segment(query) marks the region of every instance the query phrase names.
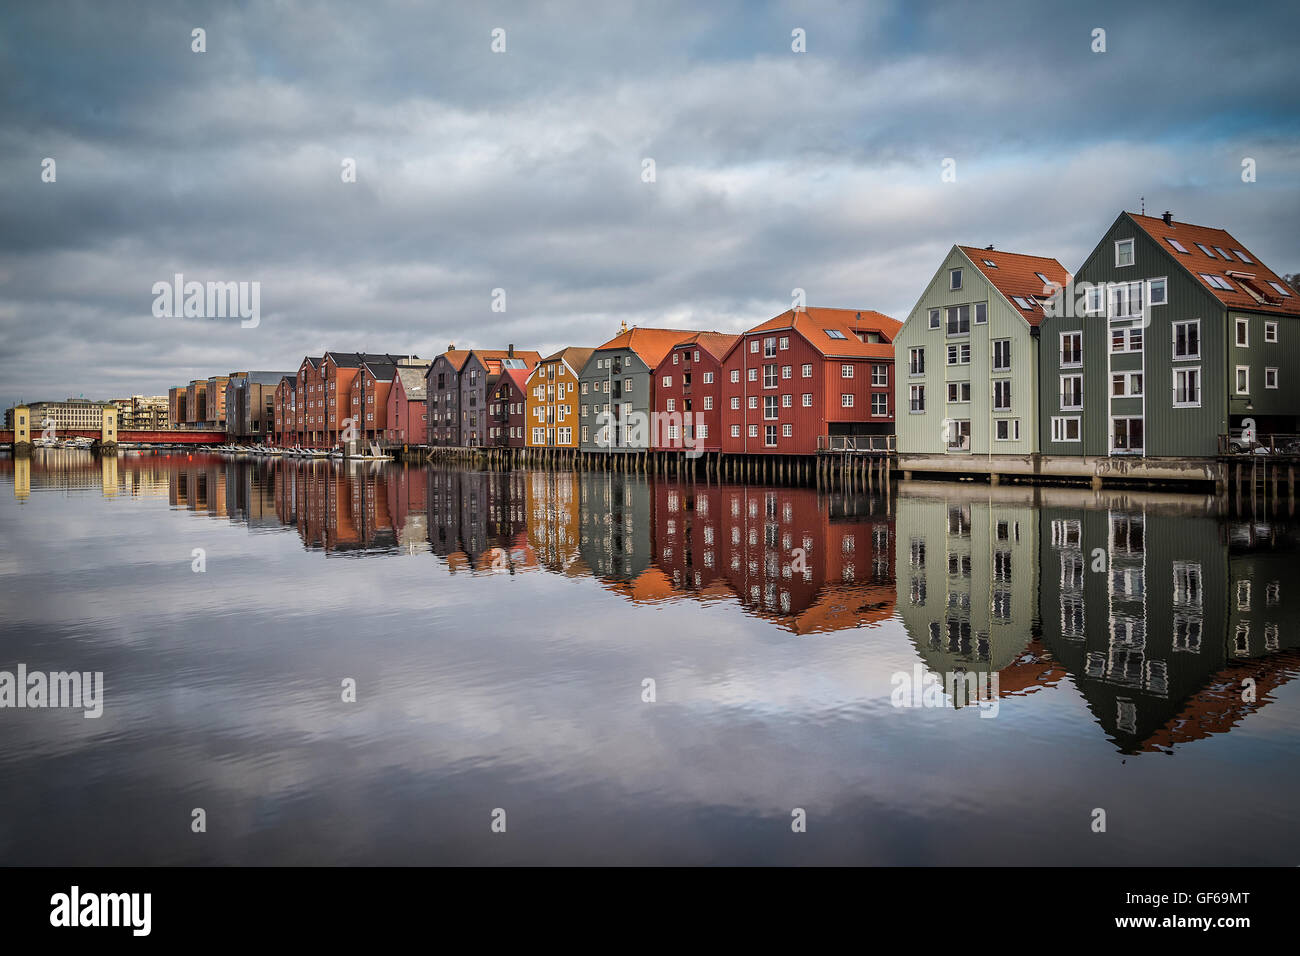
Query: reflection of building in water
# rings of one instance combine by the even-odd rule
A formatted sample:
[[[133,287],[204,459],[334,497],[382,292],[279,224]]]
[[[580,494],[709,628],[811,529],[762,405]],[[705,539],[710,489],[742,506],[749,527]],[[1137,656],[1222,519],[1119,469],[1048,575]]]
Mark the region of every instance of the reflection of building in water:
[[[630,581],[649,568],[651,556],[651,503],[649,485],[644,477],[616,472],[582,472],[577,477],[580,493],[581,534],[579,548],[583,560],[596,578]]]
[[[580,551],[581,527],[579,477],[574,471],[539,470],[525,472],[527,536],[538,561],[546,570],[573,575],[587,574],[589,570],[582,559]]]
[[[928,667],[939,674],[960,671],[1000,671],[1021,662],[1038,630],[1038,512],[1035,506],[1036,489],[904,482],[896,503],[898,604],[907,632]]]
[[[1285,668],[1252,659],[1281,649],[1287,642],[1285,621],[1296,617],[1281,596],[1281,583],[1295,550],[1295,541],[1272,531],[1256,538],[1250,526],[1228,526],[1227,541],[1211,501],[1182,495],[1107,493],[1042,489],[1042,598],[1045,643],[1071,673],[1100,723],[1125,753],[1159,749],[1226,729],[1265,700],[1262,690],[1285,680]],[[1240,678],[1253,668],[1261,672],[1259,704],[1242,702]],[[1251,666],[1234,675],[1234,666],[1244,660]]]
[[[893,527],[882,502],[868,498],[841,499],[820,495],[813,489],[682,483],[661,480],[653,483],[653,558],[662,578],[659,587],[700,599],[735,598],[750,613],[774,619],[797,634],[855,627],[885,619],[892,614],[894,599],[892,572]],[[653,591],[652,583],[638,581],[643,592]]]
[[[524,472],[467,471],[429,467],[427,471],[427,492],[428,535],[431,548],[436,555],[447,559],[448,567],[454,570],[464,567],[479,570],[514,570],[535,564],[527,533],[527,476]]]
[[[405,464],[396,464],[382,471],[392,512],[394,527],[398,545],[408,551],[423,550],[429,539],[427,512],[428,481],[424,469],[411,467]],[[403,374],[416,374],[410,370],[403,370]]]

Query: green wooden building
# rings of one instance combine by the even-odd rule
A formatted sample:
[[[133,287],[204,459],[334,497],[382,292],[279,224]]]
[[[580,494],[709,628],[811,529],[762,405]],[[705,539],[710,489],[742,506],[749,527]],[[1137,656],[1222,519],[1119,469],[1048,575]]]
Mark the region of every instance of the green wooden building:
[[[1293,372],[1300,360],[1300,297],[1246,247],[1224,230],[1176,222],[1170,214],[1152,217],[1122,212],[1087,258],[1062,297],[1048,306],[1048,315],[1040,328],[1040,447],[1045,456],[1204,458],[1219,455],[1221,442],[1253,424],[1258,440],[1300,432],[1300,374]]]

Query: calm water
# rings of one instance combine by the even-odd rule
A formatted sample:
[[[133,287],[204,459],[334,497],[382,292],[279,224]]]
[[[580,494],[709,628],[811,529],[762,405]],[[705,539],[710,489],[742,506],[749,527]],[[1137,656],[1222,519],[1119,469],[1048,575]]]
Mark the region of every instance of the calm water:
[[[907,482],[887,496],[825,494],[806,488],[693,484],[610,475],[225,460],[189,454],[94,460],[86,453],[45,451],[29,463],[0,458],[0,671],[103,671],[106,690],[99,720],[72,709],[0,709],[0,863],[457,863],[1296,864],[1300,829],[1300,660],[1297,526],[1289,515],[1224,516],[1203,496]],[[996,708],[928,694],[935,706],[898,706],[907,680],[926,673],[996,675]],[[791,832],[793,808],[807,811],[807,833]],[[207,833],[191,832],[193,808],[206,810]],[[1092,832],[1093,808],[1106,810],[1106,833]],[[491,832],[495,809],[505,810],[506,833]],[[356,681],[356,702],[342,701],[344,679]]]

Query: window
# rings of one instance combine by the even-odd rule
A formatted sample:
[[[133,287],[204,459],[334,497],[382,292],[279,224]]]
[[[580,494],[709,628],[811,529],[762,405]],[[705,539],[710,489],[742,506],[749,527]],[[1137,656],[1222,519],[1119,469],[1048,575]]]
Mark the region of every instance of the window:
[[[792,424],[782,424],[782,436],[787,438],[792,437]]]
[[[992,341],[993,361],[993,371],[1008,371],[1011,367],[1011,343],[1010,339],[1000,339]]]
[[[711,372],[703,372],[703,384],[712,384],[714,381],[714,373],[710,371]]]
[[[1140,453],[1144,451],[1144,423],[1141,417],[1117,417],[1112,420],[1112,451]]]
[[[666,399],[666,411],[671,412],[675,411],[675,399],[671,398]]]
[[[842,364],[842,379],[849,379],[853,378],[853,366],[849,364]]]
[[[733,383],[739,383],[740,379],[740,370],[732,370],[730,373],[730,381]]]
[[[748,401],[748,409],[757,409],[757,403],[758,401],[757,396],[749,396]]]
[[[1082,332],[1066,332],[1060,334],[1060,364],[1061,368],[1074,367],[1080,367],[1082,363],[1082,354],[1083,336]]]
[[[987,323],[987,303],[981,302],[975,304],[975,324],[979,325]]]
[[[1060,396],[1061,394],[1060,406],[1063,410],[1068,409],[1081,409],[1083,404],[1082,399],[1082,375],[1060,375]]]
[[[827,329],[823,331],[830,338],[834,340],[846,340],[846,336],[840,330],[834,329]]]
[[[1010,410],[1011,406],[1011,379],[1004,379],[994,382],[993,397],[993,404],[994,410],[999,410],[1003,411]]]
[[[947,307],[947,325],[946,334],[950,336],[968,334],[970,330],[970,305]]]
[[[1033,303],[1028,299],[1021,296],[1012,296],[1014,302],[1022,309],[1028,311],[1032,311],[1034,307]]]
[[[950,269],[950,290],[960,290],[962,287],[962,268]]]
[[[776,337],[768,337],[763,340],[764,357],[775,357],[776,353]]]
[[[982,261],[985,266],[995,269],[999,267],[997,265],[994,261],[987,259],[983,259]]]
[[[925,352],[924,348],[911,348],[909,351],[909,375],[920,375],[925,373]]]
[[[889,414],[888,407],[888,393],[873,393],[871,396],[871,415],[879,417],[887,416]]]
[[[1200,359],[1199,344],[1199,320],[1182,321],[1173,323],[1173,360]]]
[[[773,425],[767,425],[764,430],[764,440],[765,446],[775,446],[777,443],[777,426]]]
[[[1139,326],[1111,329],[1112,340],[1111,349],[1112,353],[1131,352],[1141,352],[1143,347],[1143,329]]]
[[[909,411],[912,413],[923,413],[925,410],[925,385],[912,385],[910,388],[910,396]]]
[[[788,336],[781,336],[779,339],[779,350],[788,350],[790,341]]]
[[[1056,442],[1080,442],[1080,417],[1053,417],[1051,420],[1052,440]]]
[[[1115,242],[1115,265],[1119,267],[1133,266],[1134,262],[1134,239],[1123,239]]]
[[[1233,249],[1232,251],[1244,264],[1254,264],[1253,262],[1245,253],[1238,249]]]
[[[764,419],[776,419],[778,416],[777,396],[764,396]]]
[[[948,391],[948,403],[969,403],[971,399],[971,382],[950,382],[947,387]]]
[[[995,440],[1000,441],[1018,441],[1020,437],[1020,423],[1019,419],[995,419],[994,423],[995,427]]]
[[[1194,244],[1206,255],[1211,258],[1216,258],[1214,254],[1213,254],[1208,247],[1201,243],[1198,242]]]
[[[671,376],[663,376],[662,381],[662,387],[667,388],[671,388],[672,384],[672,380]]]
[[[804,378],[812,378],[812,364],[803,364],[801,367],[801,376]]]
[[[1138,397],[1142,395],[1142,372],[1121,372],[1112,374],[1112,397]]]
[[[776,388],[778,383],[778,367],[775,365],[765,365],[763,369],[763,388]]]
[[[679,353],[674,351],[673,356],[673,364],[678,366],[679,362]]]
[[[841,400],[842,398],[842,407],[846,408],[850,408],[854,406],[854,396],[850,393],[842,393]]]
[[[730,432],[732,438],[740,438],[740,425],[732,425]]]
[[[781,379],[790,379],[792,376],[792,366],[786,365],[781,367]]]
[[[703,406],[704,410],[712,410],[713,406],[713,396],[709,395],[705,395],[703,401]]]
[[[949,345],[947,351],[947,365],[965,365],[970,363],[970,347],[969,343]]]
[[[1110,288],[1110,318],[1132,318],[1141,316],[1143,308],[1143,284],[1139,282],[1113,284]]]
[[[803,407],[812,407],[812,393],[803,393],[802,398],[802,403]]]
[[[879,387],[885,387],[889,385],[888,372],[888,366],[884,365],[873,365],[871,372],[872,373],[871,382],[872,386]]]
[[[1291,297],[1291,292],[1283,285],[1272,280],[1268,280],[1268,284],[1282,297],[1287,298]]]
[[[935,330],[940,328],[940,309],[929,309],[929,329]]]
[[[970,450],[970,421],[953,419],[947,423],[947,446],[949,451]]]
[[[733,396],[730,400],[730,405],[732,410],[739,410],[741,406],[741,400],[739,396]]]
[[[759,339],[756,338],[750,341],[750,350],[751,354],[758,354],[761,344]]]
[[[781,403],[782,407],[792,407],[792,400],[793,396],[790,394],[783,394],[781,397]]]
[[[1278,343],[1278,323],[1275,321],[1266,321],[1264,325],[1264,341],[1267,343]]]
[[[1264,371],[1264,387],[1267,389],[1278,389],[1278,369],[1274,367],[1266,367]]]
[[[756,438],[758,434],[758,427],[755,423],[748,426],[748,437]]]
[[[1096,285],[1085,285],[1085,297],[1084,308],[1085,314],[1100,314],[1103,310],[1103,287]]]
[[[1249,320],[1242,317],[1238,317],[1235,322],[1235,339],[1237,347],[1249,347]]]
[[[1188,254],[1188,250],[1176,239],[1171,237],[1166,237],[1166,242],[1179,253]]]
[[[1225,291],[1235,291],[1232,285],[1225,279],[1215,274],[1211,274],[1201,273],[1200,276],[1213,288]]]
[[[1148,280],[1148,303],[1152,306],[1167,304],[1167,277]]]
[[[747,371],[747,380],[751,382],[757,382],[757,368],[749,368]]]

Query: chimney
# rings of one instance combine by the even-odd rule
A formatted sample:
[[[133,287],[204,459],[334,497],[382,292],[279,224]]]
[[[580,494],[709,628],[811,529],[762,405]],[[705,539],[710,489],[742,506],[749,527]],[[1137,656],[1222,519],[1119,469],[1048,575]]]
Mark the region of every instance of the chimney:
[[[994,249],[994,244],[990,244],[985,247],[986,251],[993,251]]]
[[[514,356],[514,346],[511,342],[508,347],[508,357],[513,358]]]
[[[450,343],[452,344],[449,344],[447,350],[448,352],[455,351],[455,347],[454,343]]]
[[[1172,214],[1170,211],[1166,210],[1163,214],[1162,218],[1164,222],[1168,226],[1172,226],[1173,223]]]

